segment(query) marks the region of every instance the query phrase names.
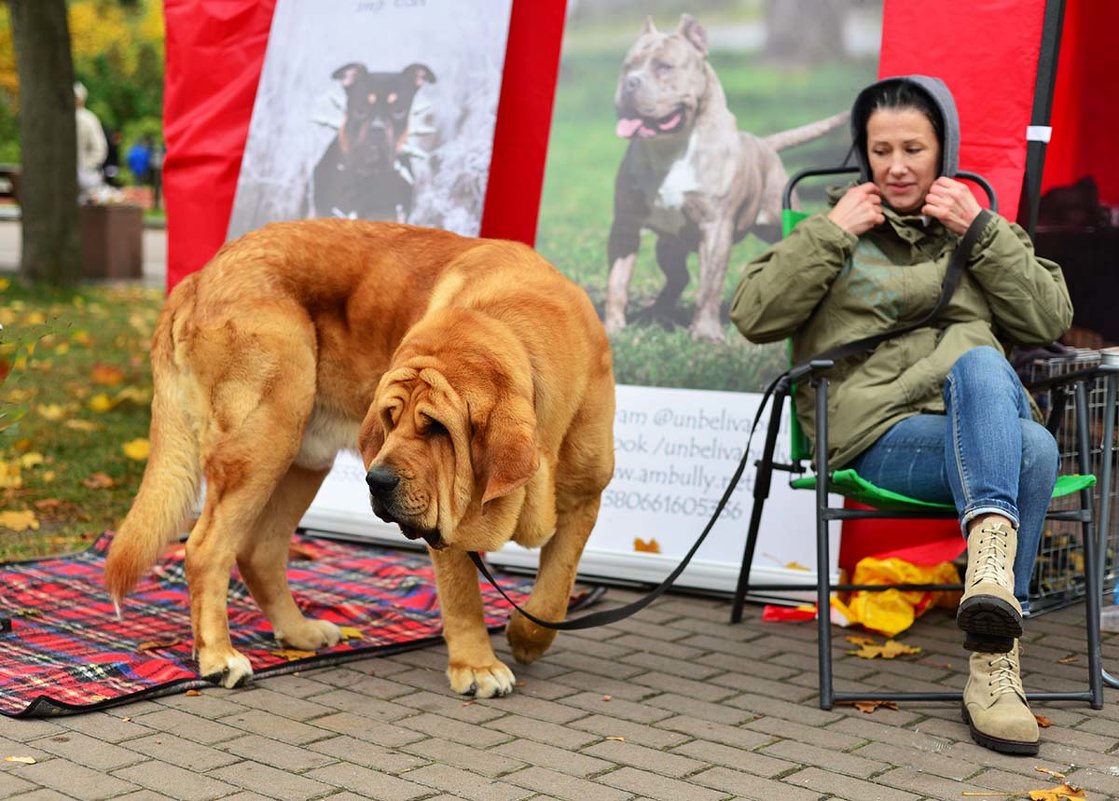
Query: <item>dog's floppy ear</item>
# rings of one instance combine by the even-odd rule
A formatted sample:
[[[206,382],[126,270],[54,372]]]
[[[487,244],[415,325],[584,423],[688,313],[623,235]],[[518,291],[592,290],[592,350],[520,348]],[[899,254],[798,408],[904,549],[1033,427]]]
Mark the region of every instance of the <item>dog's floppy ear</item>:
[[[417,88],[427,83],[436,83],[436,77],[430,68],[425,65],[417,63],[413,63],[401,71],[414,83]]]
[[[706,56],[708,52],[708,43],[706,29],[695,18],[688,14],[682,14],[677,32],[683,35],[685,39],[698,49],[702,54]]]
[[[499,401],[483,425],[475,428],[471,446],[471,454],[477,485],[483,489],[482,506],[496,498],[506,495],[527,483],[539,469],[539,451],[536,436],[536,419],[534,409],[529,401],[520,397]]]
[[[347,88],[353,85],[358,75],[366,75],[368,72],[364,64],[352,62],[336,69],[332,74],[332,78],[340,81],[342,86]]]

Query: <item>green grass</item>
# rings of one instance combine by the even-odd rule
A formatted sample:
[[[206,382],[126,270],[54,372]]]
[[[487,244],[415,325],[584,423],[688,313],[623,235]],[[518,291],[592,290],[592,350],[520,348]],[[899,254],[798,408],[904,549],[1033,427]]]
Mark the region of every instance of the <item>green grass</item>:
[[[148,436],[151,384],[148,360],[149,344],[163,296],[159,290],[108,285],[63,292],[27,287],[0,278],[0,408],[0,512],[29,512],[37,519],[39,528],[20,531],[0,525],[0,560],[20,559],[81,549],[107,529],[116,526],[128,508],[144,469],[144,460],[126,456],[123,445]]]
[[[556,94],[537,241],[538,250],[586,290],[601,311],[606,296],[607,240],[613,216],[613,183],[627,144],[615,136],[614,87],[628,41],[615,31],[571,30],[568,35]],[[743,52],[715,51],[710,56],[741,129],[763,136],[829,116],[846,108],[856,88],[874,79],[876,64],[871,61],[831,64],[813,69],[784,70]],[[732,390],[757,391],[770,380],[769,366],[783,363],[783,357],[757,353],[728,325],[726,345],[694,342],[680,329],[669,332],[638,322],[612,340],[619,383]],[[627,314],[631,319],[652,303],[664,282],[654,257],[655,236],[645,231],[631,283]],[[782,157],[789,174],[804,167],[837,164],[845,157],[849,134],[844,127],[816,141],[782,152]],[[751,235],[733,248],[724,286],[724,307],[730,300],[744,265],[768,246]],[[681,301],[681,321],[685,327],[694,307],[699,268],[694,254],[689,262],[692,279]],[[802,198],[804,207],[813,208],[822,205],[823,187],[807,189]]]

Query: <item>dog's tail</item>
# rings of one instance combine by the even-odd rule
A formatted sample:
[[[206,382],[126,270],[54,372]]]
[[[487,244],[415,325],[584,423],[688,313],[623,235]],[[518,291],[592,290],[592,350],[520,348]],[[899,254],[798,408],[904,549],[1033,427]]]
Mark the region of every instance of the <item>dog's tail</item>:
[[[175,329],[176,315],[194,302],[196,275],[183,280],[169,296],[161,313],[154,337],[151,358],[154,387],[150,433],[151,452],[136,498],[111,543],[104,570],[104,582],[119,613],[122,600],[154,563],[167,543],[178,533],[197,499],[200,477],[198,433],[188,411],[195,406],[187,396],[190,390],[185,378],[186,366],[176,362]]]
[[[828,133],[846,122],[850,116],[850,111],[843,111],[828,118],[803,125],[796,128],[776,133],[763,137],[763,141],[770,145],[774,150],[778,151],[809,142]]]

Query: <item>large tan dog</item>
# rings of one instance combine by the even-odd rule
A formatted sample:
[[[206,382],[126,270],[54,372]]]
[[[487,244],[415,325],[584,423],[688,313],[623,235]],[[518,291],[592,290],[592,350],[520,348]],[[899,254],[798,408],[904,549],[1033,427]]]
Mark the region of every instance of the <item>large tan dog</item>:
[[[311,220],[267,226],[225,246],[203,270],[185,279],[168,297],[153,341],[152,453],[138,495],[112,544],[106,566],[105,583],[118,604],[178,530],[197,496],[200,476],[206,478],[205,506],[187,541],[186,563],[195,647],[201,674],[231,688],[252,677],[250,663],[230,642],[226,597],[234,563],[281,642],[308,650],[334,645],[341,637],[333,623],[305,618],[287,586],[286,565],[290,537],[340,449],[361,446],[375,511],[410,537],[426,539],[435,564],[453,690],[485,697],[511,693],[515,676],[497,659],[484,626],[477,575],[466,552],[499,550],[508,540],[543,549],[536,583],[526,610],[541,619],[563,619],[578,562],[613,470],[614,389],[610,354],[603,329],[586,294],[526,246],[395,224],[337,220]],[[528,663],[546,651],[555,635],[515,614],[506,632],[515,659]]]

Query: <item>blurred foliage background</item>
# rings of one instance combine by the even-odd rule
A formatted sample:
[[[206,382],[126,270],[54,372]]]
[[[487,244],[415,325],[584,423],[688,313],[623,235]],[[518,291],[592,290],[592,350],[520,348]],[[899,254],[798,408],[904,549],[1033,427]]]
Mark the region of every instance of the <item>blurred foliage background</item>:
[[[106,129],[120,131],[122,155],[131,144],[147,136],[158,142],[162,139],[162,116],[164,65],[164,22],[161,0],[71,0],[68,4],[75,76],[88,90],[88,107],[95,112]],[[19,83],[7,4],[0,3],[0,162],[20,162],[20,148],[17,117],[19,106]]]

